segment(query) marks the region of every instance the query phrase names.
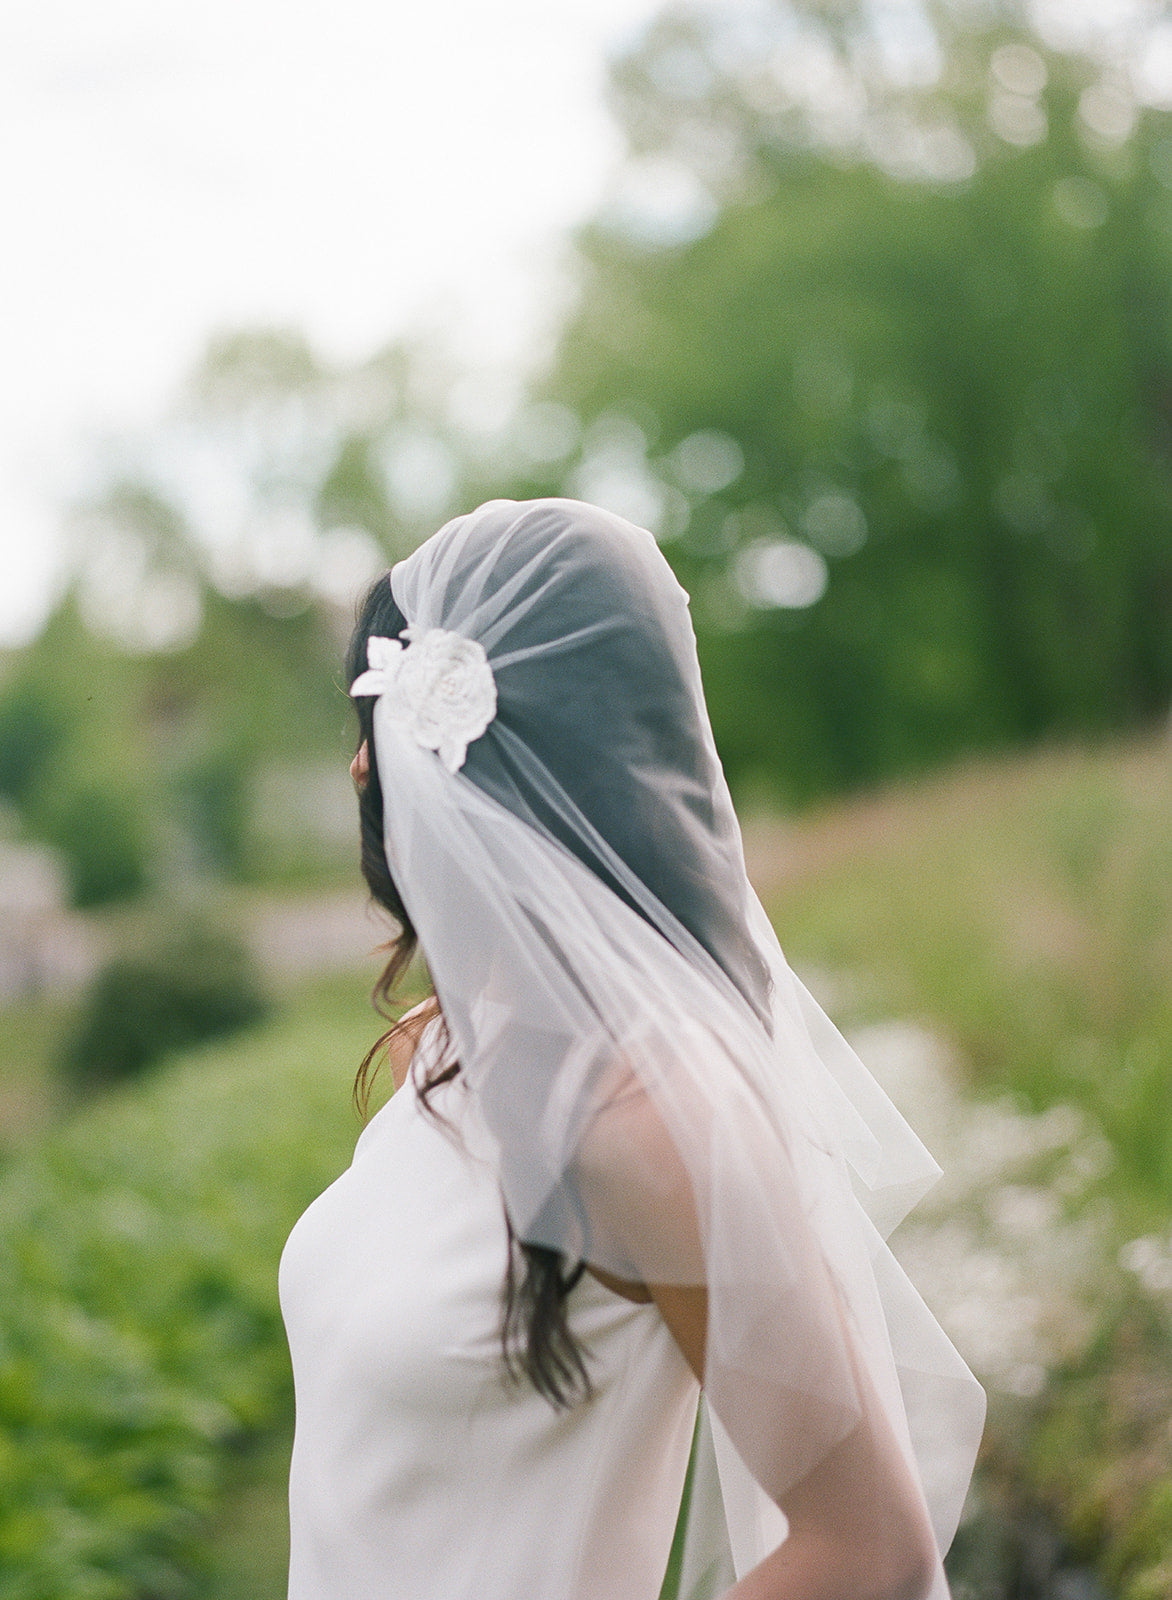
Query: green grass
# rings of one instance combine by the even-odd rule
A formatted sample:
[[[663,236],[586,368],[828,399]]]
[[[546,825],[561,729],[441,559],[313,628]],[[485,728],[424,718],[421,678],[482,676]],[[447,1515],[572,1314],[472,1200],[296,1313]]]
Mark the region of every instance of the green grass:
[[[1162,740],[1126,748],[1050,752],[963,769],[918,785],[841,805],[799,825],[754,831],[766,902],[792,963],[848,975],[850,1004],[859,1018],[920,1017],[954,1041],[977,1093],[1011,1091],[1033,1109],[1068,1100],[1090,1113],[1110,1140],[1117,1160],[1108,1184],[1139,1225],[1172,1211],[1172,748]]]
[[[1041,752],[967,768],[828,809],[797,824],[759,824],[749,831],[758,882],[793,965],[829,982],[836,1019],[849,1024],[893,1017],[917,1018],[950,1041],[976,1095],[1010,1093],[1032,1110],[1067,1101],[1081,1108],[1105,1134],[1115,1157],[1089,1192],[1109,1201],[1120,1239],[1167,1230],[1172,1215],[1172,747],[1163,737],[1125,747]],[[1172,1402],[1172,1320],[1107,1261],[1096,1337],[1080,1358],[1054,1372],[1035,1404],[993,1408],[986,1440],[985,1477],[1002,1503],[1045,1514],[1121,1600],[1164,1600],[1172,1591],[1172,1441],[1166,1422]]]

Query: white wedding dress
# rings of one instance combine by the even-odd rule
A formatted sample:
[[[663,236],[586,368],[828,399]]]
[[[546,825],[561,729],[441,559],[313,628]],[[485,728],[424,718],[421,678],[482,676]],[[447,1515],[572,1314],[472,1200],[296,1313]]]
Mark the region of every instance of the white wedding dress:
[[[569,1296],[569,1324],[589,1350],[593,1398],[558,1413],[524,1380],[512,1382],[505,1376],[499,1339],[506,1236],[499,1184],[486,1160],[467,1092],[458,1081],[438,1088],[431,1103],[458,1128],[453,1135],[424,1110],[409,1080],[361,1133],[351,1167],[304,1213],[289,1237],[280,1267],[280,1295],[296,1380],[296,1431],[290,1474],[291,1600],[657,1600],[676,1523],[697,1409],[698,1387],[654,1306],[632,1304],[584,1274]]]

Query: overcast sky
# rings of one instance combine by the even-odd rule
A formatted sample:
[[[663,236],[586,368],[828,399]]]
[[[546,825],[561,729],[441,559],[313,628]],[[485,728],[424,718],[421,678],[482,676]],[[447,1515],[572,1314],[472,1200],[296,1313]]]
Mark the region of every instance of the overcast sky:
[[[602,100],[606,53],[630,38],[659,6],[656,0],[275,0],[28,0],[0,21],[0,183],[8,225],[0,275],[0,644],[28,636],[50,599],[57,566],[54,499],[68,475],[70,438],[144,421],[156,413],[217,328],[261,324],[299,325],[327,356],[361,357],[421,315],[466,328],[468,343],[488,357],[517,349],[538,314],[565,230],[593,209],[621,149]]]

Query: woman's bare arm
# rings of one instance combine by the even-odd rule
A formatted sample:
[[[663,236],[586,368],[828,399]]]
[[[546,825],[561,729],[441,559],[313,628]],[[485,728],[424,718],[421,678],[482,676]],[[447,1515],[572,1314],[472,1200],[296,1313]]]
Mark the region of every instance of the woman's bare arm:
[[[731,1589],[726,1600],[922,1600],[928,1592],[938,1557],[923,1503],[877,1400],[861,1374],[856,1372],[864,1399],[864,1419],[781,1501],[791,1532],[780,1547]],[[708,1296],[703,1288],[651,1284],[647,1289],[697,1379],[703,1383]]]
[[[860,1422],[779,1501],[789,1523],[789,1535],[776,1551],[732,1587],[726,1600],[925,1600],[939,1559],[922,1496],[866,1372],[855,1361],[854,1376],[863,1407]],[[621,1216],[604,1216],[604,1202],[595,1209],[613,1235],[629,1240],[634,1261],[677,1258],[683,1264],[677,1283],[641,1282],[590,1268],[605,1285],[635,1301],[653,1300],[697,1381],[705,1383],[709,1300],[703,1284],[699,1232],[685,1175],[657,1117],[634,1096],[625,1102],[619,1139],[591,1152],[608,1164],[613,1190],[600,1186],[599,1193],[617,1193],[629,1200]],[[648,1195],[645,1173],[655,1171],[659,1192]],[[630,1161],[634,1149],[642,1149],[643,1163]],[[785,1428],[788,1419],[778,1415],[774,1426]]]
[[[725,1600],[925,1600],[939,1560],[922,1495],[865,1369],[850,1353],[849,1335],[845,1336],[862,1412],[859,1423],[780,1499],[790,1533],[777,1550],[730,1590]],[[662,1118],[633,1075],[615,1071],[615,1090],[584,1144],[578,1177],[597,1238],[612,1241],[614,1255],[627,1255],[637,1272],[622,1276],[590,1267],[603,1284],[635,1301],[653,1300],[698,1382],[705,1383],[709,1306],[704,1282],[705,1260],[691,1180]],[[636,1277],[642,1263],[672,1263],[673,1283],[658,1281],[655,1271]],[[802,1424],[779,1414],[772,1423],[778,1429]]]

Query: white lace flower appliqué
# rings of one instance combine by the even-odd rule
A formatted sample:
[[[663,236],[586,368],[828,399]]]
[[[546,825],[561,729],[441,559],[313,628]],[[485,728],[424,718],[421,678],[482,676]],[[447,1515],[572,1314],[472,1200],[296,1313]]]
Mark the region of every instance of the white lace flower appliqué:
[[[399,640],[371,636],[367,644],[368,668],[351,686],[350,694],[382,696],[390,716],[424,748],[435,750],[446,769],[453,774],[464,764],[468,745],[483,734],[497,713],[497,692],[492,670],[482,644],[447,630],[412,626],[405,629]]]

